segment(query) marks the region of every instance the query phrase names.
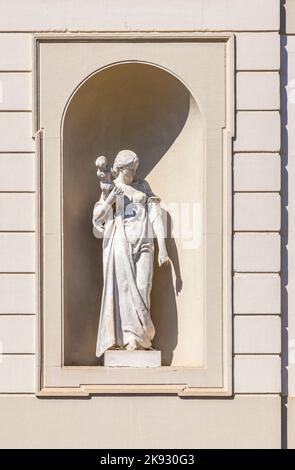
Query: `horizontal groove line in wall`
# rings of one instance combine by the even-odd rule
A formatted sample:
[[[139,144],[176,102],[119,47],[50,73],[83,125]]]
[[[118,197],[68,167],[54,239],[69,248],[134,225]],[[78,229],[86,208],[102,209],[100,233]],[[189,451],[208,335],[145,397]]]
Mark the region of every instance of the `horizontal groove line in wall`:
[[[271,154],[269,155],[277,154],[279,159],[280,153],[280,149],[278,150],[234,150],[233,153],[234,157],[237,154]],[[267,156],[264,157],[267,158]]]
[[[258,316],[263,318],[268,317],[281,317],[281,313],[239,313],[233,312],[233,316],[238,318],[243,317],[243,316],[248,318],[249,317],[256,317]]]
[[[240,230],[233,229],[233,233],[235,234],[244,233],[250,234],[254,233],[261,234],[280,234],[280,229],[278,230],[271,230],[263,229],[259,230],[255,229],[242,229],[244,230],[238,229]]]
[[[244,356],[256,358],[254,357],[259,356],[264,356],[268,357],[271,356],[275,358],[280,357],[281,355],[281,353],[255,353],[251,352],[247,353],[235,353],[234,351],[234,355],[235,357]]]
[[[36,354],[35,352],[31,353],[24,353],[26,352],[18,353],[10,353],[12,352],[8,353],[3,352],[2,351],[1,356],[35,356]]]
[[[236,71],[236,73],[248,73],[246,72],[253,73],[267,73],[280,72],[280,68],[276,68],[272,69],[273,68],[267,69],[254,69],[246,68],[248,69],[240,68],[242,69],[237,68]]]
[[[36,274],[36,271],[0,271],[0,275],[18,275],[18,274],[22,275],[31,274]]]
[[[272,73],[275,71],[271,69],[267,69],[263,70],[264,69],[254,70],[242,69],[240,70],[236,70],[236,73],[249,73],[247,72],[252,73]]]
[[[281,271],[238,271],[234,270],[233,273],[234,274],[275,274],[280,275]]]
[[[0,318],[5,317],[9,318],[12,317],[36,317],[36,313],[0,313]]]
[[[19,397],[26,396],[24,397],[31,396],[35,396],[36,392],[0,392],[0,397],[8,397],[15,396]]]
[[[34,230],[23,230],[19,229],[21,230],[0,230],[0,234],[3,233],[7,234],[12,233],[10,234],[21,233],[25,233],[23,234],[30,233],[36,233],[36,232],[35,228]]]
[[[233,354],[234,358],[240,356],[245,356],[250,357],[248,356],[254,357],[258,357],[256,356],[263,357],[281,357],[281,353],[279,352],[274,352],[268,353],[262,352],[264,353],[258,352],[248,352],[244,353],[233,351]]]
[[[280,234],[280,229],[242,229],[233,229],[233,232],[238,234],[239,233],[249,233],[266,234]]]
[[[255,271],[251,273],[256,274],[273,274],[272,272],[268,272],[262,271],[264,272],[257,272]],[[249,274],[249,272],[246,272],[242,271],[239,273],[244,274]],[[277,274],[279,273],[274,273]]]
[[[233,192],[233,194],[269,194],[279,194],[280,196],[281,190],[239,190],[234,189]]]
[[[20,69],[15,70],[11,69],[11,70],[0,69],[0,74],[6,74],[17,73],[15,74],[21,73],[19,74],[23,73],[27,73],[26,74],[30,73],[31,75],[32,71],[31,69],[18,70]],[[1,38],[1,32],[0,34],[0,40]]]
[[[234,156],[236,154],[280,154],[280,149],[272,150],[258,150],[252,149],[254,150],[234,150],[233,152]],[[235,144],[235,141],[232,143]]]
[[[270,397],[268,398],[274,397],[272,398],[278,397],[280,400],[281,396],[281,391],[275,392],[269,392],[269,393],[265,391],[261,392],[257,391],[259,392],[235,392],[234,387],[233,388],[233,394],[234,396],[249,397]]]
[[[1,150],[0,151],[0,155],[3,154],[12,154],[10,155],[18,154],[29,154],[27,155],[31,154],[35,155],[36,152],[34,150],[30,151],[15,151],[7,150],[9,151]],[[32,139],[33,141],[35,140],[33,139]]]
[[[261,113],[261,112],[265,113],[272,112],[279,112],[280,110],[280,108],[273,108],[267,109],[263,108],[263,109],[258,108],[252,109],[241,109],[237,108],[236,112],[241,112],[245,113],[252,112],[257,112]]]
[[[0,113],[32,113],[32,109],[17,109],[13,110],[9,109],[0,109]]]
[[[234,230],[236,234],[237,233],[241,232],[243,233],[245,232],[261,234],[261,233],[270,234],[276,233],[280,233],[280,230],[262,229],[261,230],[257,229],[253,229],[249,230]]]
[[[6,191],[0,190],[0,194],[36,194],[36,191],[34,190],[21,190],[23,191],[14,190]]]

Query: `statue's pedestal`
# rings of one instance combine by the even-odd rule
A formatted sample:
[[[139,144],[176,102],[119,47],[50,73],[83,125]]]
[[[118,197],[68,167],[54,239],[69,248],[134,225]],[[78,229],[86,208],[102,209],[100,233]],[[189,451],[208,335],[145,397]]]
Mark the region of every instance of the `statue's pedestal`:
[[[137,350],[133,351],[123,350],[107,350],[104,354],[104,366],[109,367],[136,367],[140,368],[153,367],[161,367],[161,351],[153,350]]]

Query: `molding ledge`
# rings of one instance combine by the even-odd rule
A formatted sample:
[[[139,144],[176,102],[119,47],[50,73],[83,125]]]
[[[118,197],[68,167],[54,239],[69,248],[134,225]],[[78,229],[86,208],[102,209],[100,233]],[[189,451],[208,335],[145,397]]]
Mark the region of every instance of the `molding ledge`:
[[[232,397],[232,389],[232,249],[232,141],[235,135],[235,35],[231,32],[226,33],[206,32],[164,32],[151,33],[127,32],[121,33],[80,34],[74,33],[58,34],[54,33],[38,34],[33,35],[34,64],[33,73],[33,130],[36,143],[37,201],[36,218],[37,222],[36,241],[37,326],[36,331],[37,357],[36,365],[37,387],[36,397],[90,397],[94,395],[172,395],[183,398],[196,397]],[[225,47],[225,122],[222,130],[223,186],[221,191],[223,203],[222,280],[222,330],[219,351],[220,365],[218,371],[213,367],[207,372],[206,368],[196,368],[195,372],[185,366],[177,378],[178,370],[164,368],[155,374],[152,384],[142,382],[149,382],[151,378],[139,377],[140,384],[126,383],[127,379],[121,373],[116,379],[117,384],[108,384],[109,376],[97,379],[101,384],[88,385],[96,381],[97,368],[77,368],[70,370],[63,366],[62,352],[64,343],[55,341],[56,348],[50,350],[50,361],[48,351],[44,346],[48,334],[45,326],[48,318],[44,312],[44,292],[46,291],[44,269],[43,209],[44,161],[44,140],[46,135],[40,121],[41,63],[40,55],[43,44],[86,42],[104,42],[107,48],[108,42],[143,42],[172,42],[201,42],[224,43]],[[62,337],[59,312],[51,311],[50,318],[54,314],[58,320],[53,330],[55,336],[57,324],[60,337]]]
[[[190,397],[212,397],[221,396],[228,397],[233,396],[231,392],[227,391],[223,388],[209,389],[200,390],[200,388],[187,387],[185,384],[165,385],[123,385],[82,385],[79,387],[46,387],[41,389],[35,396],[39,398],[61,397],[90,397],[96,395],[147,395],[175,395],[181,398]]]

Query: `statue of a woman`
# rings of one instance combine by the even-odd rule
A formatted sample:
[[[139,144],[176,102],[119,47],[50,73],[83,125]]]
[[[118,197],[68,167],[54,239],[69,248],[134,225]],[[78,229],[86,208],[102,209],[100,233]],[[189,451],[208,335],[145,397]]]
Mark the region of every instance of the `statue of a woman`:
[[[165,242],[165,232],[159,200],[152,192],[147,182],[143,180],[136,180],[135,176],[139,161],[137,155],[131,150],[122,150],[117,154],[113,169],[115,176],[113,189],[103,191],[100,200],[94,205],[93,218],[94,235],[98,238],[103,237],[103,261],[104,283],[101,306],[96,353],[97,357],[102,356],[106,350],[115,348],[132,350],[141,349],[150,349],[155,332],[150,313],[150,297],[153,273],[154,237],[158,239],[159,251],[158,261],[160,266],[169,262]]]

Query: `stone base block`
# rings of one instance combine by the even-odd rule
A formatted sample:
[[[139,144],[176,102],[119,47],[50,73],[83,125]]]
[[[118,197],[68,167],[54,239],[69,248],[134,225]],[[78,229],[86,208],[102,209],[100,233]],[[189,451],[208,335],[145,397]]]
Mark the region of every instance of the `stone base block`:
[[[137,350],[133,351],[123,350],[107,350],[104,354],[104,366],[109,367],[137,367],[141,368],[150,367],[161,367],[161,351],[153,350]]]

